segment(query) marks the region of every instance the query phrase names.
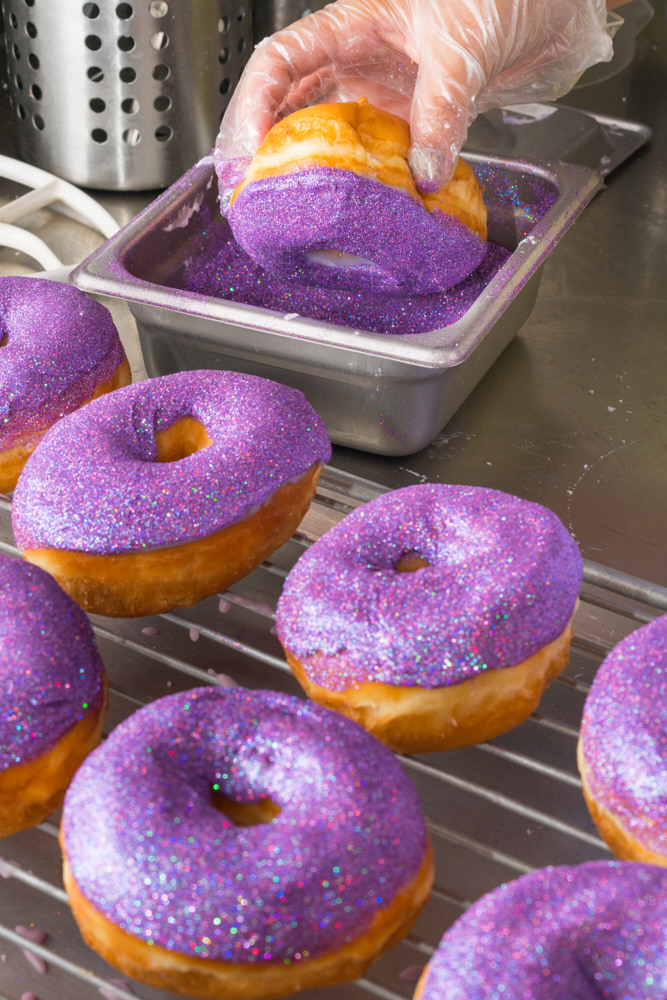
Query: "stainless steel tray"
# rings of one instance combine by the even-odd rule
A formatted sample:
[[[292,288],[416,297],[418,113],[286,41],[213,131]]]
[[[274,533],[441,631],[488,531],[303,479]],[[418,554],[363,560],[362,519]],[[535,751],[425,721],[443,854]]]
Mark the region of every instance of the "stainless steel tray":
[[[323,417],[333,442],[382,454],[400,455],[413,453],[432,441],[526,320],[536,299],[541,264],[602,183],[599,175],[586,167],[568,164],[539,165],[473,153],[468,158],[481,175],[490,216],[490,239],[514,252],[464,315],[447,327],[415,335],[387,335],[358,330],[182,290],[184,269],[193,256],[204,254],[213,234],[227,238],[227,225],[218,212],[212,163],[207,157],[73,272],[72,281],[82,290],[127,299],[136,319],[148,375],[202,367],[229,368],[273,378],[302,390]]]
[[[539,866],[609,857],[588,816],[576,770],[575,752],[578,726],[585,697],[599,662],[618,641],[667,607],[667,590],[587,562],[569,668],[546,692],[537,712],[519,728],[487,744],[463,750],[402,758],[418,789],[435,847],[437,883],[412,934],[373,965],[364,979],[352,984],[300,994],[313,1000],[403,1000],[412,996],[416,978],[445,930],[471,902],[502,882]],[[230,592],[204,601],[192,608],[147,619],[92,619],[110,681],[110,704],[105,733],[141,705],[163,695],[202,684],[218,684],[222,673],[247,686],[301,693],[285,663],[273,630],[275,606],[286,574],[305,547],[354,507],[383,491],[373,483],[326,468],[315,502],[292,540]],[[29,990],[44,1000],[93,1000],[102,996],[121,999],[167,1000],[168,994],[137,984],[109,985],[123,978],[83,944],[67,905],[61,879],[58,841],[58,815],[35,828],[0,841],[0,1000],[17,1000]],[[10,500],[0,497],[0,550],[15,555],[10,522]],[[39,929],[48,935],[42,945],[28,941],[15,927]],[[34,961],[45,963],[43,973],[32,966]]]

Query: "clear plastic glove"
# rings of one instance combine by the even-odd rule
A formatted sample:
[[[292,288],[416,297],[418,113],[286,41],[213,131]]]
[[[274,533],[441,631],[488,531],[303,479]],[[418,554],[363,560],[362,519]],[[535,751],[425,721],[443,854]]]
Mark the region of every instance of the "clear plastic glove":
[[[555,99],[570,89],[587,66],[612,58],[612,44],[606,30],[606,0],[339,0],[261,42],[249,62],[223,119],[214,154],[224,212],[235,185],[244,177],[249,162],[271,126],[291,112],[313,103],[355,100],[364,94],[372,104],[410,121],[412,143],[408,161],[419,188],[427,192],[437,189],[449,180],[469,126],[479,112],[503,105]]]

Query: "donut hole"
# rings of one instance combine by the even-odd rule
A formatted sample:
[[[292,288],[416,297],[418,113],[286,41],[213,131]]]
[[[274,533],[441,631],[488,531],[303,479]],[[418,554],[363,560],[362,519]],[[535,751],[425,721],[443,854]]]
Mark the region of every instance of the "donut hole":
[[[316,250],[308,251],[306,255],[307,259],[313,263],[324,265],[328,267],[346,270],[353,269],[357,269],[376,272],[381,272],[375,263],[361,256],[349,253],[327,249],[318,249]]]
[[[414,572],[427,567],[430,565],[429,561],[422,555],[415,551],[410,551],[402,554],[394,567],[396,571],[401,573]]]
[[[215,785],[211,787],[210,800],[212,807],[229,819],[235,826],[246,827],[271,823],[282,811],[281,807],[268,796],[251,802],[240,802],[227,796]]]
[[[155,439],[157,452],[156,461],[162,463],[166,463],[178,461],[206,448],[213,443],[202,423],[190,417],[183,417],[167,429],[156,432]]]

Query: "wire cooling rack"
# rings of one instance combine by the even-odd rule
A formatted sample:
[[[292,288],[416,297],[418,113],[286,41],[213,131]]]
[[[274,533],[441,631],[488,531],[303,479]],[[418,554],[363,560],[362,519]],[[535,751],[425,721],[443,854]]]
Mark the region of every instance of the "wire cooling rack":
[[[455,751],[402,757],[403,763],[418,789],[434,845],[436,864],[435,888],[411,935],[372,966],[364,978],[352,984],[300,994],[309,1000],[403,1000],[412,996],[417,977],[444,932],[471,902],[500,883],[547,864],[572,864],[610,856],[591,823],[582,795],[574,758],[579,724],[586,695],[600,661],[624,636],[667,609],[667,590],[587,562],[568,670],[546,692],[537,712],[520,727],[489,743]],[[274,629],[275,609],[284,578],[303,550],[351,509],[384,491],[373,483],[326,468],[314,503],[293,538],[265,563],[228,592],[203,601],[189,609],[142,619],[91,618],[110,681],[110,704],[105,723],[105,734],[140,706],[163,695],[203,684],[239,684],[303,695],[285,663]],[[57,837],[59,816],[55,814],[44,823],[0,842],[0,1000],[18,1000],[33,993],[42,1000],[128,1000],[132,997],[157,1000],[174,996],[127,980],[85,946],[74,923],[62,885]],[[16,556],[11,529],[11,499],[0,497],[0,550]]]

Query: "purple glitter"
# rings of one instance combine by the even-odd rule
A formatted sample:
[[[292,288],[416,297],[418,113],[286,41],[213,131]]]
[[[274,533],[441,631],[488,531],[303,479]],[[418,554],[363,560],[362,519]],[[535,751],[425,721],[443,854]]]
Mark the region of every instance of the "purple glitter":
[[[626,830],[648,850],[667,856],[667,741],[666,718],[667,694],[667,614],[629,635],[614,648],[599,668],[585,704],[581,733],[582,748],[586,766],[587,784],[595,800],[614,814]]]
[[[404,191],[347,170],[317,167],[253,181],[240,191],[227,216],[236,241],[260,266],[278,280],[341,289],[422,294],[443,292],[460,282],[479,266],[486,253],[486,243],[456,218],[438,210],[429,212],[421,202]],[[310,253],[323,250],[354,255],[368,262],[364,268],[327,266],[312,259]]]
[[[253,376],[221,371],[193,371],[143,381],[99,398],[52,427],[26,464],[14,495],[12,513],[15,539],[22,550],[46,547],[103,553],[141,551],[179,544],[208,536],[250,515],[284,484],[305,474],[315,463],[328,461],[332,450],[323,422],[299,391]],[[157,462],[155,434],[188,416],[203,424],[213,444],[178,461]]]
[[[661,867],[600,860],[579,866],[541,869],[503,886],[478,901],[446,933],[428,967],[418,1000],[610,1000],[657,1000],[665,995],[667,968],[665,929],[667,921],[667,871]]]
[[[423,484],[388,493],[355,510],[322,537],[299,560],[287,578],[277,609],[277,629],[281,643],[304,664],[310,680],[333,691],[368,682],[435,688],[459,683],[485,671],[517,664],[562,634],[573,612],[582,578],[582,560],[577,546],[556,515],[544,507],[495,490],[464,486]],[[395,571],[402,554],[420,554],[430,565],[413,572]]]
[[[110,379],[125,355],[116,329],[108,309],[70,285],[29,277],[0,277],[0,343],[6,336],[6,341],[0,349],[0,450],[9,450],[22,445],[34,445],[47,427],[88,400],[99,386]]]
[[[288,695],[237,688],[202,688],[160,699],[123,722],[78,770],[66,798],[63,823],[64,846],[77,887],[103,915],[137,938],[182,953],[239,964],[288,963],[333,951],[366,931],[377,911],[389,905],[395,894],[415,879],[426,853],[425,827],[416,791],[391,752],[349,719]],[[237,826],[211,804],[212,790],[238,802],[249,803],[268,798],[282,810],[269,824]]]
[[[0,555],[0,691],[2,695],[0,714],[0,770],[33,761],[46,753],[83,718],[101,707],[104,694],[104,669],[95,645],[92,629],[85,614],[47,573],[37,567],[14,558]]]

